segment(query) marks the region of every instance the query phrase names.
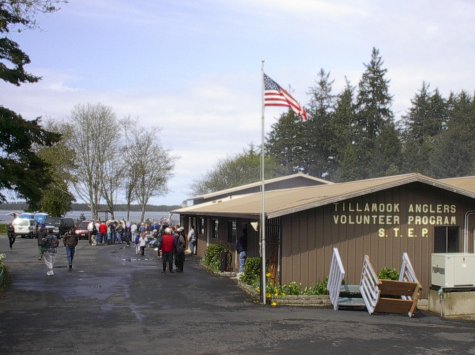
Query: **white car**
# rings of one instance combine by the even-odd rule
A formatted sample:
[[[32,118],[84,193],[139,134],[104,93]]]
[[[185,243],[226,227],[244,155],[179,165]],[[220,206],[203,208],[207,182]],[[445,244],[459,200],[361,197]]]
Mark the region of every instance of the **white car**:
[[[37,224],[35,220],[29,219],[19,218],[15,218],[12,222],[12,224],[14,228],[14,232],[16,236],[18,236],[32,238],[36,237],[37,229]]]

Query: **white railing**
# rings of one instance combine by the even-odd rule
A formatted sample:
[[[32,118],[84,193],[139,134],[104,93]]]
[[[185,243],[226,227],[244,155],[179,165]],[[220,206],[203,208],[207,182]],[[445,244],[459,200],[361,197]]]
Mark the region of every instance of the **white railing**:
[[[360,291],[365,304],[369,314],[373,313],[377,304],[379,300],[380,291],[378,287],[379,280],[370,262],[369,257],[365,254],[363,265],[360,284]]]
[[[340,288],[345,275],[345,270],[342,263],[340,255],[337,248],[334,248],[333,251],[332,259],[330,268],[330,272],[328,280],[327,288],[329,292],[330,299],[333,305],[334,310],[338,310],[338,301],[340,292]]]
[[[407,253],[405,251],[402,256],[402,263],[400,271],[399,280],[400,281],[418,283],[419,285],[419,282],[416,276],[411,262]],[[412,297],[408,296],[401,296],[402,299],[407,300],[412,300]]]

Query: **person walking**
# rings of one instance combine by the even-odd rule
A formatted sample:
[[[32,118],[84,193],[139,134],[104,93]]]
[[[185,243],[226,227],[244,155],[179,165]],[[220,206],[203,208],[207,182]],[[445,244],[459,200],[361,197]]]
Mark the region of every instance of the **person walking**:
[[[140,244],[141,234],[137,233],[136,233],[134,241],[136,249],[136,254],[137,256],[140,252]]]
[[[140,236],[139,243],[140,252],[141,256],[144,256],[145,248],[147,244],[147,240],[146,233],[144,232],[142,232]]]
[[[244,271],[245,264],[247,257],[247,230],[248,229],[244,228],[241,235],[236,244],[236,249],[239,254],[239,263],[240,261],[239,268],[239,272],[241,275]]]
[[[38,260],[42,260],[44,254],[46,238],[47,234],[47,230],[45,224],[41,224],[39,229],[37,238],[38,252]]]
[[[11,250],[12,248],[12,247],[15,242],[15,238],[16,239],[14,228],[12,223],[8,224],[7,231],[9,242],[9,246]]]
[[[75,253],[75,249],[78,243],[78,237],[74,232],[74,230],[67,232],[63,237],[63,243],[66,249],[66,252],[68,264],[68,271],[72,271],[72,266]]]
[[[122,244],[123,242],[123,235],[125,226],[125,222],[121,220],[119,220],[116,227],[116,243],[118,243]]]
[[[177,271],[179,273],[183,272],[185,259],[185,251],[186,245],[184,229],[183,227],[179,227],[178,229],[177,227],[177,233],[175,236],[175,260]]]
[[[108,227],[108,244],[115,244],[116,242],[116,225],[114,221],[110,223]]]
[[[44,239],[44,251],[43,258],[48,271],[47,270],[47,275],[50,276],[54,275],[54,271],[53,271],[57,250],[59,243],[58,239],[54,233],[53,235],[53,229],[48,229],[48,233]]]
[[[190,231],[189,229],[188,238],[190,253],[190,255],[194,255],[195,254],[196,240],[196,236],[195,229],[194,225],[192,225]]]
[[[136,223],[132,223],[130,227],[131,232],[132,236],[131,234],[131,240],[135,240],[136,235],[138,227]]]
[[[89,234],[89,244],[93,246],[97,245],[96,244],[97,228],[94,220],[92,220],[88,225],[87,230],[88,228]]]
[[[123,241],[126,243],[127,247],[130,247],[131,238],[132,236],[131,227],[129,223],[127,223],[124,229],[123,236]]]
[[[171,228],[167,227],[164,231],[159,248],[162,252],[163,270],[162,272],[165,273],[167,264],[168,262],[169,268],[169,272],[173,274],[173,254],[175,249],[174,244],[174,238],[172,234]]]
[[[107,241],[108,228],[105,222],[101,222],[98,229],[99,234],[98,235],[98,239],[97,244],[105,244]]]

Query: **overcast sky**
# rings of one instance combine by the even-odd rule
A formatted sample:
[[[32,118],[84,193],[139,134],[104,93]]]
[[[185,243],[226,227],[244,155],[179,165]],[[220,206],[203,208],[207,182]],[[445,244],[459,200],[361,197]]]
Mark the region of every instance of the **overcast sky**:
[[[37,16],[41,29],[25,31],[12,36],[29,55],[32,63],[26,67],[29,72],[42,77],[41,82],[17,87],[0,82],[0,103],[30,120],[41,115],[44,119],[67,120],[75,104],[101,103],[112,108],[119,119],[128,116],[138,119],[143,127],[161,127],[161,144],[179,158],[169,184],[170,194],[152,199],[155,204],[179,204],[191,195],[190,185],[213,168],[218,160],[240,153],[252,143],[260,145],[261,123],[261,61],[265,59],[265,72],[283,87],[292,86],[294,97],[304,105],[308,103],[308,90],[315,84],[320,68],[331,73],[335,94],[345,86],[345,76],[356,86],[375,46],[380,50],[389,79],[394,111],[397,119],[407,110],[411,99],[425,81],[445,95],[463,90],[473,93],[475,75],[475,0],[399,0],[390,1],[350,0],[346,1],[290,0],[69,0],[58,13]],[[266,109],[266,133],[283,110]]]

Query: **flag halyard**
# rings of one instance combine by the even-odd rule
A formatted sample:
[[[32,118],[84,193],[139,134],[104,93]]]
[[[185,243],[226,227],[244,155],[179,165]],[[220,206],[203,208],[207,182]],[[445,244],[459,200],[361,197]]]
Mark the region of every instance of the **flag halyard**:
[[[264,107],[287,107],[293,110],[299,117],[301,121],[307,121],[307,113],[293,97],[285,90],[273,80],[268,76],[264,73]]]

